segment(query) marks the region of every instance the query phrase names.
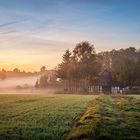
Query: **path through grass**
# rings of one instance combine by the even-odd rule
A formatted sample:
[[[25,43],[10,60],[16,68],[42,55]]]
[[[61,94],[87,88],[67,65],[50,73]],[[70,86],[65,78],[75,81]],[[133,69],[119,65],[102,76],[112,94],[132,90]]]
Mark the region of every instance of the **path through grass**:
[[[140,100],[132,97],[122,96],[108,96],[102,95],[92,101],[85,112],[81,117],[74,125],[68,136],[67,135],[66,140],[140,140]]]

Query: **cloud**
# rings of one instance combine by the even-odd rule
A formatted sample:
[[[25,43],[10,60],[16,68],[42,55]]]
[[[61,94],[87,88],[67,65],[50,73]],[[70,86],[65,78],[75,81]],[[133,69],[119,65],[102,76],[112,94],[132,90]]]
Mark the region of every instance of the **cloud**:
[[[0,28],[8,26],[15,24],[24,22],[25,21],[30,20],[28,19],[22,19],[24,20],[13,21],[1,24],[0,23]]]
[[[6,34],[15,33],[17,31],[12,30],[14,31],[8,31],[0,32],[0,34]]]

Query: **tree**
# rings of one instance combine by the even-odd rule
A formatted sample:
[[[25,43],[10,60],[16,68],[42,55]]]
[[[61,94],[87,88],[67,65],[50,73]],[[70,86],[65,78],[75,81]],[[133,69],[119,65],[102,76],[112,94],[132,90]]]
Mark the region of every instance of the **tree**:
[[[35,88],[39,88],[40,87],[38,79],[35,84]]]
[[[13,72],[17,73],[21,71],[17,68],[15,68],[14,67]]]
[[[62,63],[58,65],[57,73],[59,78],[61,78],[68,81],[69,89],[70,90],[71,90],[78,91],[76,90],[80,87],[79,86],[84,88],[86,91],[92,82],[93,84],[93,79],[97,76],[100,71],[101,66],[98,60],[98,56],[96,56],[95,50],[93,45],[88,42],[85,41],[85,42],[78,43],[72,52],[72,53],[68,50],[65,51],[65,53],[62,58]]]
[[[71,65],[70,66],[71,60],[71,51],[70,53],[69,49],[67,49],[62,57],[62,63],[58,65],[57,72],[57,77],[58,77],[66,81],[65,83],[65,87],[68,88],[69,88],[70,73]]]
[[[75,48],[74,47],[73,54],[74,56],[76,61],[77,61],[79,68],[79,76],[83,79],[85,80],[85,87],[86,89],[92,84],[94,79],[95,79],[96,76],[97,78],[99,71],[100,73],[101,66],[97,58],[97,56],[95,52],[94,45],[93,45],[86,41],[80,43],[78,43]]]
[[[46,66],[42,66],[40,69],[40,72],[43,73],[46,71]]]
[[[118,62],[124,59],[131,59],[135,61],[136,61],[140,60],[140,51],[133,47],[129,47],[129,48],[117,50],[114,49],[110,51],[107,51],[99,53],[99,55],[103,57],[102,63],[107,67],[105,68],[112,69],[110,68],[118,63],[116,62]]]
[[[83,42],[79,43],[78,43],[74,49],[73,52],[75,59],[79,62],[85,62],[90,59],[95,57],[95,52],[94,45],[93,45],[86,41]]]
[[[128,59],[122,59],[116,64],[118,65],[114,65],[112,69],[112,73],[114,80],[115,81],[116,81],[118,85],[125,87],[125,86],[129,86],[131,87],[139,83],[140,82],[139,79],[140,75],[139,77],[140,73],[140,68],[138,64],[139,62],[126,58]]]
[[[48,85],[48,76],[47,75],[43,75],[42,77],[41,75],[40,82],[35,83],[40,85],[39,86],[39,87],[44,88],[46,88]]]
[[[140,60],[138,60],[136,66],[136,73],[137,77],[136,84],[138,86],[140,86]]]
[[[65,53],[62,57],[62,63],[58,65],[57,74],[58,77],[64,79],[68,79],[69,77],[70,64],[71,60],[71,53],[68,48],[65,52]]]
[[[1,71],[5,73],[7,71],[5,69],[1,69],[3,70]]]

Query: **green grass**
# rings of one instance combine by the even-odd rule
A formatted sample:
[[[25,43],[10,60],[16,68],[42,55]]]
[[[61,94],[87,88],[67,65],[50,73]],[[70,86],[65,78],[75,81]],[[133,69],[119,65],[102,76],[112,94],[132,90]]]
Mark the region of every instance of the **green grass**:
[[[139,140],[140,138],[140,95],[120,96],[107,96],[103,95],[99,96],[87,95],[60,95],[52,94],[48,95],[42,94],[36,94],[22,95],[16,94],[18,95],[0,95],[0,140],[48,140],[64,140],[62,139],[71,140]]]
[[[102,95],[92,101],[85,112],[73,126],[70,132],[66,138],[66,140],[139,140],[140,138],[140,100],[132,97],[124,96],[108,96]]]
[[[62,140],[67,133],[69,132],[74,121],[85,109],[85,108],[91,99],[92,100],[95,96],[87,95],[88,96],[82,95],[51,95],[49,96],[44,94],[38,95],[33,94],[35,95],[0,95],[0,140],[26,140]]]
[[[135,98],[140,99],[140,95],[129,95],[130,97],[134,97]]]

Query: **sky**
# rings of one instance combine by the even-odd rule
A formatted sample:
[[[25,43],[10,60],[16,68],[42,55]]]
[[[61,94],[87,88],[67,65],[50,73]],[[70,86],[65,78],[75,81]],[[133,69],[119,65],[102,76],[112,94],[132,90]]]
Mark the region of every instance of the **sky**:
[[[65,50],[69,48],[71,51],[75,46],[76,44],[82,41],[88,41],[93,44],[97,52],[114,49],[125,48],[132,46],[140,49],[140,0],[0,0],[0,69],[3,68],[10,70],[14,69],[16,67],[22,70],[31,71],[38,71],[43,64],[49,69],[53,69],[61,62],[62,56]]]

